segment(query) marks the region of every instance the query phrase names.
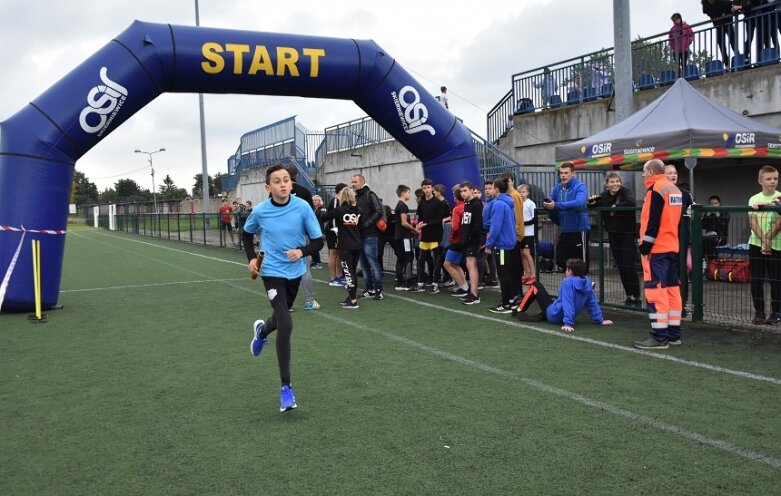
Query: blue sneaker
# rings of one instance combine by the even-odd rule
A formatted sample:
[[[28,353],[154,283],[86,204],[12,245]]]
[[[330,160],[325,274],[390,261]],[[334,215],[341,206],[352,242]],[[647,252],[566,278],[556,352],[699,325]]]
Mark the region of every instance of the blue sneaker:
[[[280,390],[280,412],[285,412],[297,408],[296,398],[294,391],[291,387],[287,385],[283,385]]]
[[[305,302],[304,306],[304,310],[315,310],[320,309],[320,304],[316,301],[314,300],[310,302]]]
[[[264,321],[261,319],[256,320],[253,326],[253,338],[250,345],[250,349],[253,356],[259,356],[261,353],[268,340],[268,337],[262,338],[261,333],[264,327]]]

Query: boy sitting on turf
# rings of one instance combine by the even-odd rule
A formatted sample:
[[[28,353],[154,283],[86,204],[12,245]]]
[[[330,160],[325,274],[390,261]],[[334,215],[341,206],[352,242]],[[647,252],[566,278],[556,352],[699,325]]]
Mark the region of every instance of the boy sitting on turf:
[[[573,332],[575,318],[585,306],[593,321],[600,325],[612,325],[613,321],[604,319],[602,312],[598,304],[592,283],[589,278],[585,276],[586,264],[582,260],[571,258],[566,261],[566,276],[562,282],[558,292],[558,297],[554,302],[540,282],[534,282],[522,300],[513,312],[519,320],[526,322],[539,322],[546,320],[551,323],[562,324],[561,330],[565,332]],[[536,315],[526,313],[534,301],[536,300],[542,312]]]

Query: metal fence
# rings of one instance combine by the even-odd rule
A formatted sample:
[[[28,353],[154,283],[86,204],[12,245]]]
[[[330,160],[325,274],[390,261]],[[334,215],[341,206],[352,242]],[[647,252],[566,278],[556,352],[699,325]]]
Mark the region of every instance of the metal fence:
[[[693,320],[739,328],[758,328],[751,323],[754,312],[751,284],[740,277],[718,272],[719,262],[726,260],[747,260],[750,267],[747,242],[750,234],[749,212],[756,212],[747,207],[708,207],[694,204],[691,217],[686,219],[691,225],[690,244],[684,238],[681,243],[690,247],[681,253],[681,277],[686,312]],[[228,232],[220,229],[219,214],[130,214],[116,216],[116,231],[189,243],[209,245],[232,249],[241,249],[239,231],[234,230],[232,240]],[[609,307],[645,311],[641,308],[625,305],[627,294],[622,283],[608,234],[603,227],[602,216],[618,211],[630,211],[639,216],[639,208],[589,208],[591,227],[589,247],[590,276],[595,283],[600,304]],[[546,209],[537,209],[536,270],[538,279],[554,294],[565,276],[555,263],[558,228],[548,217]],[[761,278],[766,301],[766,314],[770,315],[771,284],[781,284],[781,280],[771,280],[766,273]],[[382,257],[385,272],[393,272],[395,265],[393,250],[386,244]],[[635,253],[635,269],[638,278],[642,281],[639,253]],[[108,216],[102,215],[99,220],[99,226],[108,230]],[[327,248],[321,252],[321,260],[328,261]],[[781,215],[781,207],[765,209]],[[720,219],[718,223],[713,223],[713,218]]]
[[[681,252],[681,285],[686,312],[693,320],[740,328],[757,328],[751,322],[754,312],[751,290],[751,282],[736,272],[731,272],[735,260],[747,270],[752,263],[747,252],[750,233],[749,212],[753,212],[749,207],[707,207],[694,204],[691,217],[685,217],[683,222],[690,222],[690,240],[682,239],[682,245],[688,245],[688,249]],[[596,284],[600,303],[607,306],[624,307],[627,294],[622,283],[608,234],[603,227],[601,216],[616,211],[633,211],[637,217],[641,208],[594,208],[589,211],[592,228],[590,235],[589,262],[591,277]],[[539,280],[547,287],[555,291],[564,276],[555,265],[555,244],[559,229],[549,220],[546,210],[537,210],[538,216],[537,245],[538,249],[537,266]],[[765,314],[770,315],[770,283],[781,284],[778,280],[772,281],[764,274],[762,281],[766,302]],[[635,253],[635,270],[642,281],[639,253]],[[636,236],[636,232],[627,234]]]

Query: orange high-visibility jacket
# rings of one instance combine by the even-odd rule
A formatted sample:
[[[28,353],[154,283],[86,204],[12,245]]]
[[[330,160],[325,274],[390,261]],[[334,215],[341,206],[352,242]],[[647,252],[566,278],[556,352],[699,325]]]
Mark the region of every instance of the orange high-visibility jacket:
[[[652,243],[651,253],[678,253],[680,249],[680,243],[678,233],[682,214],[683,196],[680,190],[662,174],[657,174],[645,179],[647,190],[641,214],[640,242]]]

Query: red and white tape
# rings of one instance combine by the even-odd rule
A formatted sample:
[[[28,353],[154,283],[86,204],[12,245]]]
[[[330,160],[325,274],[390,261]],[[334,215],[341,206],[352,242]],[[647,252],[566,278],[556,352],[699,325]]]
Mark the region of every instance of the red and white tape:
[[[62,235],[66,234],[66,230],[58,230],[36,229],[27,229],[23,226],[19,227],[16,227],[4,225],[0,225],[0,231],[24,232],[28,232],[40,234]]]

